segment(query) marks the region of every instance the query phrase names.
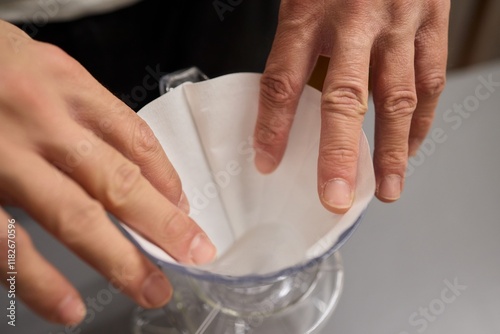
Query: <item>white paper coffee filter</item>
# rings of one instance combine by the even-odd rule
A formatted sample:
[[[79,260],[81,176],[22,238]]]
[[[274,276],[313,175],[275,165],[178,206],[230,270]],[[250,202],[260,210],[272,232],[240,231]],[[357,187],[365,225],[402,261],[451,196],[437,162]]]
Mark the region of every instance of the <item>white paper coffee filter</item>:
[[[324,209],[319,200],[316,186],[320,123],[320,92],[310,87],[306,87],[301,97],[285,156],[277,170],[269,175],[262,175],[256,170],[253,160],[252,137],[257,115],[260,74],[240,73],[225,76],[194,84],[186,83],[147,105],[138,113],[153,130],[183,182],[183,188],[191,206],[191,216],[207,234],[219,250],[217,260],[203,268],[214,273],[235,276],[270,273],[293,266],[318,256],[330,249],[339,241],[339,237],[352,226],[373,197],[375,186],[375,180],[368,143],[363,132],[361,138],[355,198],[353,206],[346,214],[340,215],[333,214]],[[168,254],[125,226],[142,248],[155,258],[169,262],[176,262]]]

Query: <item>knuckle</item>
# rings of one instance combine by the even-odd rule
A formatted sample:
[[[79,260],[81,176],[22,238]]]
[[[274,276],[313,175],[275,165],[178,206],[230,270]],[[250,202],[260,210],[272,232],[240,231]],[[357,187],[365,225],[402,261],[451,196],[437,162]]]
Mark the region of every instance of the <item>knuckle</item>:
[[[293,80],[291,76],[282,71],[276,71],[268,70],[262,75],[260,83],[262,100],[268,107],[279,108],[286,107],[298,98],[300,91],[299,85]]]
[[[418,129],[429,129],[432,125],[434,118],[434,113],[430,114],[420,115],[415,115],[412,120],[412,128],[414,127]]]
[[[280,10],[282,11],[282,17],[287,19],[288,18],[292,15],[300,17],[303,16],[302,13],[308,14],[312,12],[316,12],[315,10],[311,10],[311,6],[308,4],[304,2],[298,1],[283,1]]]
[[[141,178],[141,172],[138,166],[128,162],[119,166],[113,173],[113,177],[110,179],[111,181],[106,190],[105,193],[106,202],[113,208],[119,208],[124,206],[128,201],[129,196],[138,185]]]
[[[435,74],[429,75],[424,77],[416,82],[416,88],[419,96],[427,98],[437,98],[443,91],[445,87],[446,83],[446,78],[444,74]]]
[[[337,170],[337,171],[348,170],[357,162],[358,156],[358,150],[353,148],[356,146],[349,145],[335,146],[330,145],[326,145],[321,147],[319,155],[320,163],[326,166],[331,166]]]
[[[52,58],[50,59],[59,60],[64,59],[69,57],[69,56],[64,50],[57,46],[53,44],[42,42],[37,42],[37,45],[42,53],[46,56]]]
[[[178,210],[170,210],[170,212],[165,216],[161,222],[157,227],[157,234],[159,238],[161,243],[168,244],[177,244],[185,240],[189,236],[188,234],[190,227],[187,220],[182,213]]]
[[[354,1],[349,1],[347,4],[346,2],[347,8],[356,13],[359,13],[365,10],[366,10],[366,3],[363,2],[365,1],[359,0],[352,0]]]
[[[44,105],[49,104],[47,100],[44,96],[40,96],[39,92],[43,89],[41,82],[33,79],[32,77],[19,75],[16,71],[7,69],[2,74],[0,78],[0,97],[5,101],[13,100],[14,101],[23,101],[24,104],[36,111],[32,113],[35,119],[39,114],[48,109]],[[10,108],[6,108],[8,111]]]
[[[280,16],[279,23],[275,40],[282,42],[276,44],[275,47],[287,46],[291,43],[300,43],[308,39],[320,26],[323,13],[316,8],[312,8],[308,3],[297,1],[283,1],[280,10]]]
[[[82,233],[92,233],[96,232],[95,227],[101,225],[96,223],[101,220],[104,215],[104,208],[98,201],[93,200],[84,206],[74,209],[69,212],[64,212],[54,223],[51,229],[55,237],[65,242],[69,246],[76,246],[82,243]]]
[[[391,22],[400,22],[403,20],[408,21],[408,18],[415,15],[415,3],[410,0],[404,0],[402,1],[396,1],[390,2],[389,6],[390,10],[388,12],[391,18]]]
[[[293,120],[293,115],[289,116],[283,114],[279,115],[273,114],[269,116],[265,115],[260,118],[257,127],[256,135],[256,139],[258,143],[265,146],[269,146],[277,143],[281,143],[285,141],[288,135],[289,130],[289,126]]]
[[[398,118],[412,115],[417,105],[417,96],[415,92],[410,90],[393,90],[383,97],[382,116],[385,116],[387,118]]]
[[[322,95],[321,105],[323,111],[338,113],[348,115],[358,115],[363,116],[368,110],[367,102],[366,102],[364,89],[361,86],[353,85],[351,86],[345,86],[336,88]]]
[[[63,50],[59,47],[55,45],[48,43],[41,42],[37,42],[39,53],[43,58],[45,64],[49,65],[52,70],[56,69],[57,72],[61,72],[69,74],[73,77],[79,76],[83,67]]]
[[[398,150],[394,150],[383,152],[378,152],[376,155],[375,153],[377,165],[383,169],[400,170],[404,170],[407,163],[408,155],[407,150],[403,149]]]
[[[266,146],[270,146],[277,141],[276,140],[278,133],[275,131],[265,123],[260,123],[256,134],[256,141],[261,145]]]
[[[138,124],[134,129],[133,141],[131,142],[130,153],[132,159],[138,161],[143,160],[147,155],[152,154],[159,154],[161,147],[156,137],[153,132],[145,122],[141,120],[137,120]]]
[[[433,1],[427,0],[429,1],[425,1],[425,4],[431,13],[435,13],[442,16],[447,16],[447,13],[449,13],[449,9],[451,2],[450,0],[443,0]]]
[[[175,198],[179,198],[181,194],[182,190],[182,185],[179,176],[176,171],[173,167],[170,167],[166,169],[166,170],[162,175],[162,182],[167,185],[168,190],[169,188],[169,193],[175,194]]]

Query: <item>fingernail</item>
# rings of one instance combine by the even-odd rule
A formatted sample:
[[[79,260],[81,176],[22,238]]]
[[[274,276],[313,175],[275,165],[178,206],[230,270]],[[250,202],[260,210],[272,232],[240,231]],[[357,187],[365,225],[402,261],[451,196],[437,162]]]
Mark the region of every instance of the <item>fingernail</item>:
[[[378,188],[378,197],[383,199],[387,201],[394,201],[400,198],[401,190],[401,176],[395,174],[391,174],[384,177],[381,181]]]
[[[255,164],[258,170],[262,173],[267,174],[272,172],[276,168],[277,164],[276,160],[268,153],[262,150],[262,149],[256,148]]]
[[[61,321],[65,324],[77,324],[81,322],[84,318],[86,314],[86,308],[82,301],[78,297],[73,295],[70,295],[65,298],[60,303],[58,307],[58,313]]]
[[[147,278],[143,284],[142,292],[145,299],[152,307],[158,307],[162,306],[167,303],[170,299],[172,294],[172,288],[170,284],[164,275],[160,273],[153,273]]]
[[[203,264],[211,262],[214,258],[216,254],[216,249],[215,247],[205,234],[201,233],[195,236],[191,244],[189,254],[191,259],[193,263],[198,264]]]
[[[350,208],[353,198],[353,194],[350,186],[345,180],[336,178],[329,181],[325,184],[323,191],[323,200],[330,206],[335,209],[339,211],[345,211]]]
[[[181,196],[178,203],[178,206],[184,213],[189,214],[190,210],[190,206],[184,191],[182,191]]]

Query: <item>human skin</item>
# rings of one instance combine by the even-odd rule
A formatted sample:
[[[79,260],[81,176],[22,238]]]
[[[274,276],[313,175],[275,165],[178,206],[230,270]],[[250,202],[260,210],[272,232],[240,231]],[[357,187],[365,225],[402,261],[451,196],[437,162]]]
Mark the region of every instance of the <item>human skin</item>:
[[[197,224],[188,217],[189,205],[182,192],[182,186],[178,176],[151,130],[141,118],[100,84],[75,60],[55,46],[35,41],[18,28],[0,20],[0,204],[20,206],[49,232],[109,280],[117,290],[121,290],[145,308],[161,307],[170,299],[172,290],[167,278],[113,225],[105,213],[109,212],[159,246],[179,261],[188,264],[199,264],[209,262],[215,256],[215,248]],[[37,252],[28,234],[18,222],[16,226],[16,295],[39,314],[49,320],[66,324],[76,324],[85,317],[85,308],[79,293],[58,270]],[[11,218],[0,206],[0,279],[5,285],[7,276],[7,229]]]
[[[171,288],[166,278],[115,228],[106,215],[107,210],[184,263],[206,263],[215,255],[215,249],[201,229],[186,215],[190,205],[182,197],[182,185],[177,175],[150,129],[137,115],[102,86],[77,62],[55,46],[34,41],[13,25],[0,20],[0,205],[12,204],[23,208],[48,231],[144,307],[158,307],[170,300]],[[376,110],[376,129],[374,159],[378,199],[389,202],[398,199],[403,188],[408,155],[414,153],[430,128],[439,96],[445,84],[446,55],[449,0],[282,0],[278,30],[261,83],[259,114],[255,132],[256,166],[261,172],[270,173],[277,167],[283,156],[299,97],[319,55],[326,55],[331,58],[322,96],[322,123],[318,165],[318,192],[323,205],[333,212],[342,213],[349,209],[353,199],[360,133],[364,115],[367,111],[368,83],[371,82]],[[61,323],[77,323],[84,318],[84,306],[76,289],[47,261],[37,252],[25,230],[17,223],[17,294],[24,302],[43,317]],[[0,208],[0,253],[6,254],[8,214]],[[0,278],[5,285],[6,260],[0,262]]]
[[[254,146],[257,152],[255,162],[261,172],[270,173],[276,169],[284,154],[299,98],[319,55],[331,57],[322,93],[321,114],[322,120],[318,164],[318,193],[323,205],[332,212],[344,214],[351,206],[354,196],[360,134],[364,117],[368,107],[368,85],[372,86],[376,117],[374,157],[373,161],[376,177],[376,197],[385,202],[392,202],[399,198],[403,189],[408,156],[415,154],[431,126],[439,97],[445,85],[450,0],[282,0],[279,21],[273,46],[261,81],[259,113],[254,135]]]

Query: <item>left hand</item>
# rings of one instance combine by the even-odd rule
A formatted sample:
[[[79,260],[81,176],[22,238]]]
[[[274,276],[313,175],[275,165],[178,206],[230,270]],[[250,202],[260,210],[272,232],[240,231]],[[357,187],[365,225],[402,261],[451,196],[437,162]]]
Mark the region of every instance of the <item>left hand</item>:
[[[350,208],[354,195],[360,134],[368,103],[368,83],[372,83],[376,115],[374,165],[377,181],[376,197],[389,203],[398,199],[403,187],[408,155],[415,153],[430,128],[439,96],[444,87],[447,55],[447,36],[450,0],[324,0],[282,0],[279,22],[274,43],[261,82],[259,114],[255,131],[256,165],[262,173],[270,173],[276,168],[283,156],[299,98],[320,54],[331,57],[322,95],[322,121],[318,168],[318,192],[324,206],[332,212],[343,213]]]

